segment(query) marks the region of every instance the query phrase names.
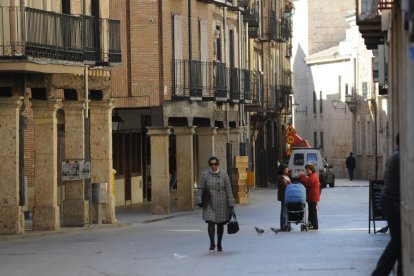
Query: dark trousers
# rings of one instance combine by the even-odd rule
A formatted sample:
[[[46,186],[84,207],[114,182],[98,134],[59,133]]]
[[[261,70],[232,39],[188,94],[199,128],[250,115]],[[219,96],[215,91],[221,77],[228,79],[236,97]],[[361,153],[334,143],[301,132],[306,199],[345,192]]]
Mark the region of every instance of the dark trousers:
[[[348,168],[349,179],[352,180],[353,180],[353,173],[354,169],[350,169]]]
[[[397,275],[402,275],[401,240],[401,225],[400,206],[400,202],[389,198],[384,196],[381,203],[382,211],[383,215],[387,220],[390,232],[391,238],[388,244],[384,250],[379,260],[375,269],[372,274],[374,276],[389,275],[393,268],[396,262],[398,262]]]
[[[285,201],[281,201],[281,205],[280,220],[280,229],[284,230],[287,226],[287,212],[286,208]]]
[[[308,202],[308,216],[310,224],[315,228],[318,228],[318,224],[317,209],[317,202]]]

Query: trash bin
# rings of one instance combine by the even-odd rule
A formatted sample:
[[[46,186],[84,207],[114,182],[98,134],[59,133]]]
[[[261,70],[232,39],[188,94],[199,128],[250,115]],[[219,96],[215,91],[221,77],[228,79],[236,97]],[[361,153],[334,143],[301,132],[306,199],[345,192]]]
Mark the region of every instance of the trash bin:
[[[92,202],[95,203],[105,203],[106,201],[106,183],[92,183]]]

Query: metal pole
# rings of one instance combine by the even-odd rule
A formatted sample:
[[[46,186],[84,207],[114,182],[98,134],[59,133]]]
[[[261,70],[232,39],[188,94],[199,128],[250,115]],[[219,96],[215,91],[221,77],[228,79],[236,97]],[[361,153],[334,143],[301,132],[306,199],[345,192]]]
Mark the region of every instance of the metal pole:
[[[85,162],[90,162],[90,132],[89,109],[89,102],[88,69],[89,69],[88,65],[84,65],[84,80],[85,98],[85,102],[84,125],[84,144]],[[93,224],[92,223],[92,192],[91,179],[87,178],[83,181],[85,181],[84,185],[88,190],[89,210],[88,214],[89,218],[89,225]],[[91,169],[92,165],[91,167],[90,165],[90,171]]]

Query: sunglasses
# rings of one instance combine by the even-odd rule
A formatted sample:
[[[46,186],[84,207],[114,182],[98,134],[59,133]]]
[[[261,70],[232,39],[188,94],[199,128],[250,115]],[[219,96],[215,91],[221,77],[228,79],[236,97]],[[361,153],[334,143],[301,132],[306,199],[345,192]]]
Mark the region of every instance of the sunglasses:
[[[219,164],[217,163],[210,163],[210,166],[217,166]]]

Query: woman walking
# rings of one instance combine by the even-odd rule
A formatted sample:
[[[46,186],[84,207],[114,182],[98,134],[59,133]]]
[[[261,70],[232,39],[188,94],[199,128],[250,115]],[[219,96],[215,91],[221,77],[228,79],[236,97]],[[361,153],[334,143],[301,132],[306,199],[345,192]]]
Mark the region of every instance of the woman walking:
[[[307,164],[305,167],[306,176],[302,173],[299,177],[300,182],[303,183],[306,188],[306,199],[308,204],[309,212],[310,229],[317,230],[318,228],[317,205],[320,199],[320,185],[319,176],[315,172],[315,166],[312,164]]]
[[[209,251],[214,251],[216,246],[215,239],[215,232],[217,227],[217,251],[222,252],[222,240],[224,229],[224,225],[229,221],[230,215],[230,208],[233,208],[234,204],[234,200],[232,192],[231,185],[228,174],[224,171],[221,171],[219,167],[219,159],[213,156],[209,158],[208,163],[210,168],[202,173],[199,183],[199,193],[197,202],[199,206],[203,208],[203,220],[205,220],[208,225],[208,233],[210,241]],[[204,190],[209,191],[209,199],[206,204],[202,201]]]
[[[288,231],[290,230],[287,223],[287,216],[285,202],[285,192],[286,188],[291,182],[291,181],[288,175],[288,168],[286,165],[282,164],[278,166],[278,199],[281,203],[280,222],[280,227],[281,231]]]

